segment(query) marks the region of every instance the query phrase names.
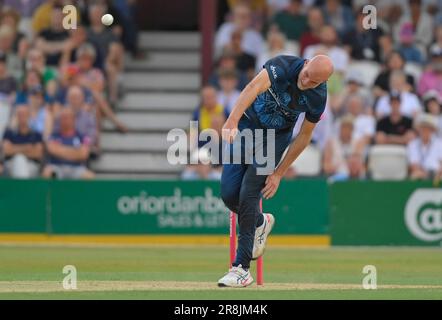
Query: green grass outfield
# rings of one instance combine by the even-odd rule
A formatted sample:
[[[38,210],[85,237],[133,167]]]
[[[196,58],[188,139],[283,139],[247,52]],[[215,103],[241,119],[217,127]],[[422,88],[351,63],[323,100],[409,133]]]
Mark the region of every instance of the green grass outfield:
[[[365,247],[309,249],[273,247],[268,248],[264,260],[264,273],[265,283],[263,287],[255,286],[240,289],[218,288],[216,282],[228,268],[228,248],[224,246],[198,247],[148,246],[130,246],[126,247],[110,246],[58,246],[1,245],[0,250],[0,299],[190,299],[442,299],[442,251],[437,248],[369,248]],[[65,265],[74,265],[78,270],[78,290],[68,292],[62,288],[63,275],[62,270]],[[363,266],[371,264],[377,267],[378,290],[362,290]]]

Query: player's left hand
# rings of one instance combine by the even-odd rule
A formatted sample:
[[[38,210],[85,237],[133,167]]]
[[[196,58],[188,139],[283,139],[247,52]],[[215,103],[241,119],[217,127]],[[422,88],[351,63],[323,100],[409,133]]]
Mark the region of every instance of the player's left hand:
[[[266,178],[265,185],[261,192],[263,196],[265,199],[269,199],[275,195],[279,186],[281,178],[281,176],[274,172]]]

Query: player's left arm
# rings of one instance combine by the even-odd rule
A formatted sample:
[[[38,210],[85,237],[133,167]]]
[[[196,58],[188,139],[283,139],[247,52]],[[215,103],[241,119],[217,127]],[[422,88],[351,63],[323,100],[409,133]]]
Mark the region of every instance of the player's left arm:
[[[285,156],[280,163],[273,173],[267,177],[265,186],[261,191],[264,198],[268,199],[274,196],[278,189],[281,178],[283,177],[290,166],[310,143],[312,136],[313,131],[316,125],[316,123],[311,122],[306,119],[304,120],[299,133],[291,144]]]

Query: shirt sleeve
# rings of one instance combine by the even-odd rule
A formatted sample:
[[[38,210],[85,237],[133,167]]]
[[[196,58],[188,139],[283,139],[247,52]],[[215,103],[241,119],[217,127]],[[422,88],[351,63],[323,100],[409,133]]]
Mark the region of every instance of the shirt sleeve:
[[[326,107],[327,93],[327,87],[326,83],[324,83],[314,89],[314,95],[311,96],[311,100],[309,103],[309,108],[305,114],[305,119],[312,123],[318,123],[321,119]]]
[[[288,85],[287,67],[284,65],[283,58],[280,56],[268,60],[263,67],[267,70],[271,83],[273,89],[279,92],[285,91]]]

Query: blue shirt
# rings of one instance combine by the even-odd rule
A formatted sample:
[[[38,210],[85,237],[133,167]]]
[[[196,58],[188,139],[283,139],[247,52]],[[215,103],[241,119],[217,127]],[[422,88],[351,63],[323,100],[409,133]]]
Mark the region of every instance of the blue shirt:
[[[63,136],[59,133],[55,133],[50,136],[49,141],[56,141],[62,145],[71,147],[76,148],[80,148],[83,144],[89,145],[91,140],[87,137],[80,134],[76,132],[73,136]],[[85,165],[85,161],[71,161],[60,158],[50,155],[49,159],[49,163],[56,165],[84,166]]]
[[[24,144],[36,144],[41,143],[43,142],[42,135],[39,133],[32,130],[30,130],[27,134],[23,135],[17,130],[15,130],[7,129],[3,137],[3,140],[9,141],[10,143],[19,145]],[[6,161],[7,160],[12,157],[6,157]]]
[[[263,93],[259,94],[251,107],[246,110],[246,116],[259,123],[263,127],[269,129],[281,130],[293,128],[300,114],[305,112],[305,119],[313,123],[317,123],[325,109],[327,96],[327,87],[326,82],[322,83],[313,89],[301,90],[297,87],[298,76],[304,65],[305,59],[294,56],[281,55],[267,61],[263,67],[267,70],[271,83],[271,87]]]

